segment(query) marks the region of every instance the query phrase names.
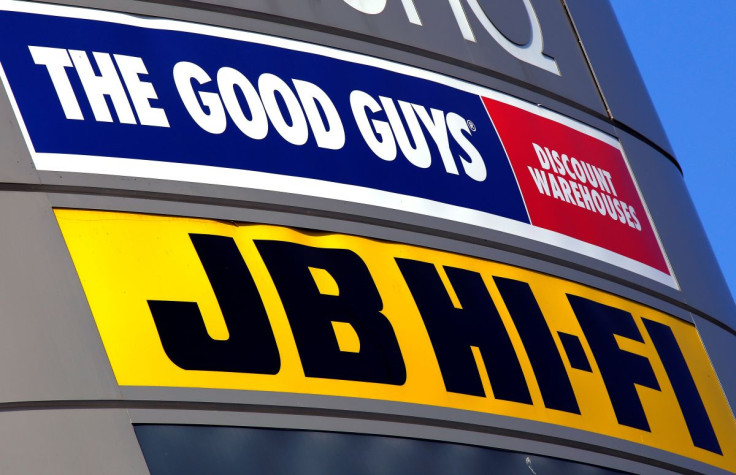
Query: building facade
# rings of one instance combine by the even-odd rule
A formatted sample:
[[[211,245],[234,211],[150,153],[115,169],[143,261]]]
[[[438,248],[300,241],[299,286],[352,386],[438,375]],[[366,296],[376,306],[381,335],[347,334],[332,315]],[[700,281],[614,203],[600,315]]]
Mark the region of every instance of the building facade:
[[[0,470],[4,473],[730,473],[736,471],[736,371],[736,310],[684,184],[682,174],[608,3],[585,0],[320,0],[0,1],[0,117],[3,241],[0,251],[3,312]]]

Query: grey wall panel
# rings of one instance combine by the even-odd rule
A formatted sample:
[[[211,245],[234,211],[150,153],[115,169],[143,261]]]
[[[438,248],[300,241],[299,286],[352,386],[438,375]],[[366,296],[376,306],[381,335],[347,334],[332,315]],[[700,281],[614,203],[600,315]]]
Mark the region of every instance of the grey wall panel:
[[[112,474],[128,475],[147,474],[148,470],[137,442],[126,412],[122,410],[81,410],[47,410],[4,412],[0,413],[0,472],[9,475],[42,474],[77,475],[84,474]]]
[[[0,183],[38,183],[39,179],[37,175],[27,146],[24,139],[16,117],[4,87],[0,87]]]
[[[674,153],[641,77],[610,4],[606,1],[574,0],[564,0],[568,7],[589,59],[596,78],[601,87],[605,99],[614,119],[636,130],[674,156]]]
[[[72,399],[102,399],[117,398],[119,393],[85,297],[49,203],[44,193],[0,192],[0,220],[2,224],[2,245],[0,249],[0,303],[3,330],[0,334],[0,372],[7,383],[0,385],[0,402],[30,401]]]
[[[679,170],[652,147],[622,132],[620,136],[626,154],[655,223],[661,239],[681,288],[684,300],[690,305],[736,329],[736,307],[733,300],[683,180]]]
[[[702,341],[708,353],[711,362],[716,371],[722,387],[729,401],[732,411],[736,410],[736,335],[725,330],[702,318],[695,316],[694,321]]]

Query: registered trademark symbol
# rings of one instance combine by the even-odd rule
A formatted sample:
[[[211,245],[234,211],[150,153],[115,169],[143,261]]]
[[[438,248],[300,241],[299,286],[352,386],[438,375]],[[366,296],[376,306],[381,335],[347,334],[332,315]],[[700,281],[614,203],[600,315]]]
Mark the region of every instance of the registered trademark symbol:
[[[472,132],[474,132],[476,131],[476,127],[475,124],[471,120],[467,120],[467,124],[469,128]]]

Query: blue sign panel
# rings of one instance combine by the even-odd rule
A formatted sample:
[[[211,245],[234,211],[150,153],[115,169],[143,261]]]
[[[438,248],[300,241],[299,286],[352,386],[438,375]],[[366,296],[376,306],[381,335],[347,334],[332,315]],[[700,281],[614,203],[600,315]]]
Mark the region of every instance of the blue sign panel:
[[[0,76],[21,126],[37,170],[136,177],[265,190],[376,206],[479,226],[566,249],[621,267],[677,289],[654,229],[624,219],[629,203],[640,203],[635,213],[650,220],[617,138],[528,102],[450,77],[389,61],[318,45],[225,28],[40,3],[0,0]],[[562,151],[561,163],[588,163],[611,175],[611,192],[618,188],[630,190],[619,212],[596,212],[586,175],[561,169],[550,190],[542,197],[545,175],[528,176],[550,162],[534,151],[545,147]],[[569,216],[571,209],[593,220],[613,219],[638,243],[645,241],[658,264],[635,253],[619,239],[614,247],[607,227]]]
[[[139,161],[195,165],[206,169],[186,168],[190,182],[216,169],[242,170],[328,182],[429,200],[528,223],[529,219],[506,154],[479,95],[446,84],[371,65],[371,58],[354,55],[349,60],[332,58],[340,52],[320,47],[220,29],[218,35],[166,28],[164,21],[113,22],[96,19],[89,11],[74,18],[64,8],[62,16],[4,10],[0,15],[0,61],[25,126],[33,152],[44,159],[39,168],[54,169],[54,155],[61,162],[91,163],[92,157],[130,159],[130,169],[147,166]]]

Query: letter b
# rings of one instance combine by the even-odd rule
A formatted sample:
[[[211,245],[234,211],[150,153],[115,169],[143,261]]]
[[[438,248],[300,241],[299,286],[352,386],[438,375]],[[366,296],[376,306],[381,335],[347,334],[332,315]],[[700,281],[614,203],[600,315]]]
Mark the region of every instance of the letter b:
[[[406,379],[405,365],[394,331],[389,321],[381,312],[383,304],[367,267],[357,254],[349,250],[316,248],[293,243],[263,240],[254,242],[270,273],[281,299],[292,330],[306,376],[314,377],[402,385]],[[358,337],[360,350],[356,352],[341,350],[332,322],[342,322],[351,325]],[[337,285],[337,292],[327,292],[319,287],[310,269],[321,269],[327,272]]]

